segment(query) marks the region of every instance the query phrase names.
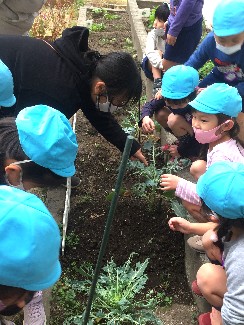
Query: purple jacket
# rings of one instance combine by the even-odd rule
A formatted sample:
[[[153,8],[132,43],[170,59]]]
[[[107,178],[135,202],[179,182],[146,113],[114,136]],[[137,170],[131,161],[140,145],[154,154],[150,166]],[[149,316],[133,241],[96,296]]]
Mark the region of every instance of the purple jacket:
[[[189,27],[196,23],[198,20],[202,18],[202,14],[203,0],[170,0],[170,15],[168,19],[169,29],[168,33],[173,36],[178,37],[179,34],[183,27]]]

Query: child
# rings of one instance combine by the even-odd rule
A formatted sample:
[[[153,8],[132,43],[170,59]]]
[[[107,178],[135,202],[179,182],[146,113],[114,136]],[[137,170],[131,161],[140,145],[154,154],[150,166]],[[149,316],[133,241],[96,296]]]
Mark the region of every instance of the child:
[[[162,69],[163,69],[162,60],[163,54],[165,50],[165,30],[164,26],[168,18],[169,14],[169,8],[167,3],[163,3],[162,5],[158,6],[155,12],[155,18],[153,26],[154,28],[148,33],[147,38],[146,44],[145,55],[142,62],[142,69],[145,73],[146,77],[154,81],[153,90],[153,97],[161,89]]]
[[[16,101],[16,99],[13,93],[13,87],[14,89],[13,83],[13,79],[11,71],[8,68],[0,59],[0,109],[1,107],[1,106],[8,107],[10,107],[14,105]]]
[[[242,100],[236,88],[227,85],[223,83],[211,85],[200,93],[190,104],[193,108],[192,116],[193,114],[192,124],[196,139],[203,144],[207,143],[209,146],[207,157],[207,163],[202,161],[202,170],[206,169],[215,162],[225,160],[239,162],[244,164],[244,149],[236,139],[240,128],[235,120],[242,108]],[[194,206],[199,213],[192,214],[190,209],[187,210],[199,221],[203,221],[200,213],[201,201],[196,192],[196,184],[190,182],[175,175],[167,174],[161,175],[161,182],[162,190],[176,190],[175,194],[183,200],[190,202],[190,208]],[[200,165],[198,161],[198,166]]]
[[[74,163],[78,147],[75,135],[66,117],[60,112],[48,106],[42,105],[31,106],[21,110],[16,119],[11,117],[0,119],[0,144],[1,150],[0,171],[0,184],[8,184],[26,190],[39,186],[53,186],[62,184],[66,181],[66,177],[74,176],[75,170]]]
[[[199,143],[195,139],[193,130],[191,124],[192,115],[191,114],[191,109],[188,103],[196,97],[196,90],[199,80],[198,72],[194,69],[190,67],[186,67],[182,65],[178,65],[169,69],[164,75],[162,81],[162,94],[165,99],[154,99],[144,105],[142,110],[141,119],[139,123],[145,133],[151,133],[154,129],[154,123],[150,117],[155,113],[156,120],[165,128],[170,130],[178,139],[179,144],[170,146],[169,151],[172,157],[189,157],[198,156],[200,147]]]
[[[177,64],[183,64],[190,56],[196,48],[200,40],[202,33],[202,14],[203,0],[170,0],[170,15],[168,19],[168,23],[166,29],[166,44],[163,62],[163,67],[165,71],[171,67]]]
[[[243,141],[244,129],[244,116],[243,112],[244,108],[244,23],[242,17],[244,17],[244,0],[222,0],[217,6],[214,12],[213,19],[213,32],[209,33],[207,36],[185,64],[185,65],[194,67],[196,69],[200,68],[209,60],[211,60],[215,66],[211,72],[200,82],[199,87],[206,87],[214,83],[226,83],[234,87],[236,87],[243,100],[242,111],[238,117],[238,122],[240,126],[240,136]]]
[[[197,193],[209,208],[217,213],[219,218],[219,225],[217,228],[217,233],[218,239],[223,241],[224,248],[223,257],[223,267],[210,264],[206,264],[201,267],[197,274],[197,283],[204,297],[213,305],[217,307],[221,307],[222,325],[239,324],[244,324],[244,311],[243,307],[244,301],[244,285],[243,287],[244,275],[243,271],[244,265],[244,252],[243,248],[244,242],[244,201],[243,197],[244,187],[244,164],[232,162],[218,162],[209,167],[209,168],[203,176],[201,176],[197,184]],[[199,322],[199,324],[211,324],[211,322],[207,323]]]
[[[61,268],[59,260],[60,238],[60,234],[59,229],[55,221],[41,200],[34,195],[9,186],[0,186],[0,202],[1,206],[0,219],[0,271],[0,317],[13,315],[19,312],[26,304],[32,300],[39,290],[43,290],[49,288],[59,279],[61,272]],[[38,323],[44,325],[45,319]],[[32,325],[37,323],[25,323],[25,324]]]

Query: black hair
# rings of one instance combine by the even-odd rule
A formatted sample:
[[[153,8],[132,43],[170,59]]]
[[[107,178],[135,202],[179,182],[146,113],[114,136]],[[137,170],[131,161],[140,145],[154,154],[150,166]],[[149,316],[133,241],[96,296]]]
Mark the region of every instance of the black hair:
[[[34,294],[36,292],[34,291],[30,291],[22,288],[9,286],[3,285],[0,284],[0,300],[3,300],[8,299],[14,297],[17,299],[21,298],[22,296],[28,292],[29,294],[29,292]]]
[[[142,90],[142,82],[139,70],[134,60],[130,54],[126,52],[113,52],[106,55],[101,55],[97,52],[86,52],[86,62],[90,61],[90,72],[92,73],[91,78],[95,78],[96,77],[100,79],[104,82],[106,86],[107,92],[109,98],[113,98],[117,96],[123,96],[123,97],[127,103],[129,100],[138,101],[140,98]]]
[[[17,128],[14,117],[8,117],[0,119],[0,184],[6,184],[5,175],[5,159],[13,159],[19,161],[28,160],[30,159],[24,152],[21,146],[18,133]],[[23,181],[27,180],[32,181],[40,185],[47,186],[51,186],[60,185],[66,179],[54,173],[50,170],[37,164],[34,162],[22,163],[21,166],[23,173]]]
[[[155,11],[155,18],[159,19],[158,20],[166,22],[169,16],[170,12],[170,11],[169,7],[167,3],[164,3],[157,7],[157,9]]]
[[[195,90],[187,96],[183,98],[179,99],[173,99],[164,97],[165,101],[167,101],[167,104],[170,106],[172,104],[176,105],[180,105],[186,103],[187,103],[195,99],[196,97],[196,90]]]

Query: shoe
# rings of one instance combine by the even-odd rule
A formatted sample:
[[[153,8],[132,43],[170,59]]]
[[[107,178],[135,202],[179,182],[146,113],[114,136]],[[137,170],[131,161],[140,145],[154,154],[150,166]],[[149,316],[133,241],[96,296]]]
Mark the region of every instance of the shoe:
[[[197,280],[194,280],[191,285],[192,292],[198,296],[202,297],[203,296],[201,291],[197,284]]]
[[[72,176],[71,179],[71,188],[76,188],[81,184],[81,180],[80,178],[76,176]],[[62,183],[62,186],[67,187],[67,180],[66,178],[64,183]]]
[[[157,92],[161,90],[162,83],[162,79],[160,78],[158,78],[154,80],[153,85],[153,89],[152,93],[153,97],[155,96]]]
[[[202,244],[202,236],[195,235],[197,236],[190,237],[187,241],[187,243],[191,248],[200,253],[205,253],[205,251]]]
[[[198,317],[198,321],[199,325],[211,325],[211,323],[210,312],[202,314]]]

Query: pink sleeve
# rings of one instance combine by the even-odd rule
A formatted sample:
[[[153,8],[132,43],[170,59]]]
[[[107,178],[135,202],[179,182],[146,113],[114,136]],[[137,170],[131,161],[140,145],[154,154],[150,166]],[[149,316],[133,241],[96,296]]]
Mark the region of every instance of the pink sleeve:
[[[196,190],[196,184],[193,183],[182,178],[181,178],[176,188],[175,195],[182,199],[194,204],[201,206],[201,200],[199,196],[197,195]]]

